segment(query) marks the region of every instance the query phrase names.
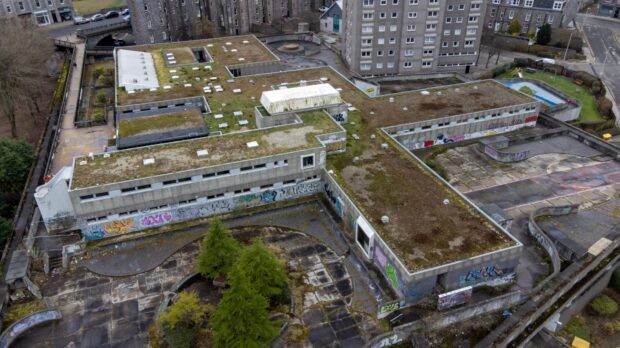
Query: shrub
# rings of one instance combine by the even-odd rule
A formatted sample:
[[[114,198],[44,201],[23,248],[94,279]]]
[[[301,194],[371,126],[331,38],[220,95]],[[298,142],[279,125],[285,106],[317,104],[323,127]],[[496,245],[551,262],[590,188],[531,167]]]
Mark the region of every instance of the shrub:
[[[608,322],[603,325],[603,333],[608,336],[610,336],[614,334],[614,327],[612,323],[610,322]]]
[[[103,75],[104,75],[104,69],[103,67],[99,67],[95,69],[95,77],[98,78]]]
[[[91,116],[91,119],[94,121],[100,122],[105,121],[105,117],[103,113],[101,112],[97,112]]]
[[[534,95],[534,91],[529,87],[528,86],[524,86],[520,88],[519,87],[519,91],[525,94],[532,96]]]
[[[425,159],[425,164],[443,178],[443,179],[448,180],[448,176],[447,173],[444,168],[433,159],[427,159],[426,161]]]
[[[102,104],[106,103],[107,99],[107,98],[106,94],[102,91],[97,94],[97,98],[98,102]]]
[[[25,140],[21,139],[2,139],[0,142],[0,192],[4,194],[21,194],[23,188],[27,180],[31,165],[35,158],[35,153],[32,145]]]
[[[514,19],[510,24],[507,30],[509,34],[515,35],[516,34],[520,33],[522,28],[520,22],[516,19]]]
[[[209,305],[201,303],[196,293],[189,293],[181,292],[179,296],[178,300],[164,311],[158,318],[158,322],[162,329],[165,340],[171,348],[189,348],[195,345],[198,332],[205,322],[209,314],[213,312],[213,308]]]
[[[198,259],[198,271],[205,277],[216,278],[223,274],[227,274],[231,269],[238,256],[240,249],[238,242],[231,236],[230,231],[226,230],[220,220],[216,218],[211,223],[206,235],[203,240],[201,247],[201,253]]]
[[[574,75],[574,79],[582,80],[584,84],[589,87],[592,87],[595,82],[599,81],[600,80],[596,77],[584,71],[577,71]]]
[[[572,338],[572,336],[576,336],[585,339],[589,339],[589,328],[586,324],[584,319],[580,316],[576,316],[572,318],[562,330],[566,334]]]
[[[551,38],[551,28],[550,24],[546,23],[539,29],[536,40],[538,44],[545,45],[546,45],[550,42]]]
[[[110,77],[103,75],[99,75],[99,76],[97,79],[97,83],[95,83],[99,86],[106,87],[111,87],[112,85],[112,80]]]
[[[590,303],[590,308],[599,315],[608,316],[612,315],[616,313],[618,309],[618,305],[615,300],[606,295],[601,295],[596,298]]]
[[[605,117],[606,118],[610,118],[612,115],[612,111],[613,103],[608,99],[605,97],[601,96],[597,98],[597,108],[601,115]]]
[[[593,82],[591,89],[591,93],[596,96],[602,96],[606,93],[604,93],[605,90],[601,81],[600,80],[596,80],[598,81]]]
[[[610,280],[609,286],[613,289],[618,292],[620,292],[620,267],[616,269],[615,269]]]
[[[493,74],[493,77],[496,77],[503,74],[507,71],[506,66],[501,66],[492,70]]]

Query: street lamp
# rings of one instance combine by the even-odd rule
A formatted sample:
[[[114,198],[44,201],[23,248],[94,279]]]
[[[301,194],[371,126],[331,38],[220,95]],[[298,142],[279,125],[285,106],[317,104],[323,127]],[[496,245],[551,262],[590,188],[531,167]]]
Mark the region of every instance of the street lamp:
[[[572,37],[574,34],[576,30],[573,30],[571,33],[571,35],[569,37],[568,43],[566,48],[563,60],[566,60],[567,53],[570,46],[570,43],[572,39]]]

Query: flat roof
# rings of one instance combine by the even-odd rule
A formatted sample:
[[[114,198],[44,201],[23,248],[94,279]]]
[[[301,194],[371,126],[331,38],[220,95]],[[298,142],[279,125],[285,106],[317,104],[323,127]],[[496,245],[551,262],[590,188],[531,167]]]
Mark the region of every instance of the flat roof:
[[[86,156],[75,158],[71,189],[77,189],[172,173],[243,160],[322,146],[315,136],[339,131],[342,129],[324,111],[299,113],[303,123],[299,124],[208,137],[111,152],[107,158],[102,154],[95,155],[93,161]],[[208,156],[197,156],[198,150],[208,150]],[[259,146],[250,148],[246,143],[256,141]],[[143,160],[154,159],[154,164],[144,165]]]
[[[159,45],[139,46],[131,49],[152,52],[162,88],[155,92],[141,92],[130,95],[118,90],[118,104],[125,105],[205,95],[212,112],[228,114],[238,110],[249,116],[259,104],[262,93],[282,83],[323,80],[339,91],[342,99],[360,111],[350,113],[349,122],[344,125],[348,136],[346,153],[328,156],[327,163],[339,183],[406,266],[412,272],[513,246],[517,243],[494,225],[447,186],[418,164],[414,158],[379,130],[384,127],[534,102],[535,100],[492,79],[426,89],[428,93],[418,90],[371,98],[330,67],[315,68],[235,78],[231,84],[226,81],[232,79],[225,65],[277,60],[254,36],[239,36]],[[298,125],[219,136],[115,152],[107,160],[100,156],[82,166],[77,163],[85,158],[76,159],[72,189],[182,171],[218,164],[281,153],[319,145],[314,135],[330,132],[337,125],[330,123],[319,126],[311,122]],[[183,76],[172,80],[171,74],[179,73],[182,69],[163,66],[162,50],[175,47],[204,47],[214,60],[210,68],[185,68]],[[202,89],[214,76],[225,91],[204,95]],[[205,148],[209,150],[208,158],[197,159],[196,151]],[[142,166],[142,160],[155,157],[155,165]],[[260,146],[249,150],[245,144],[256,140]],[[390,216],[390,222],[385,225],[380,222],[383,215]],[[183,87],[184,81],[172,82],[184,79],[191,81],[192,87]],[[380,146],[383,142],[390,144],[386,150]],[[292,143],[282,144],[283,139],[291,139]],[[233,89],[241,89],[243,93],[233,93]],[[161,89],[167,84],[171,86],[167,91]],[[292,138],[287,132],[297,132]]]
[[[129,91],[133,91],[139,89],[145,89],[158,88],[159,84],[158,79],[154,65],[152,54],[147,52],[140,52],[123,49],[119,49],[117,52],[118,68],[118,74],[119,86],[123,86]]]

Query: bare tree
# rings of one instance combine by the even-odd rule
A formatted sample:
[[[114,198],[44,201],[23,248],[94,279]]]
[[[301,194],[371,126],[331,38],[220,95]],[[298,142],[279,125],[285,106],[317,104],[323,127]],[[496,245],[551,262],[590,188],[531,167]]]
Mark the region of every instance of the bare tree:
[[[47,67],[46,62],[52,57],[55,48],[51,40],[33,24],[28,21],[24,21],[20,19],[2,19],[0,23],[2,30],[0,38],[0,112],[9,120],[12,136],[17,137],[16,114],[19,103],[29,103],[29,107],[33,106],[38,110],[38,104],[32,105],[34,96],[40,95],[40,89],[47,77]]]
[[[489,63],[492,57],[496,55],[496,60],[495,65],[497,65],[502,51],[502,47],[498,37],[490,30],[485,30],[482,36],[481,41],[481,48],[482,46],[486,47],[488,54],[487,59],[485,64],[485,68],[488,68]],[[479,53],[477,60],[481,57]],[[478,60],[475,64],[478,65]]]

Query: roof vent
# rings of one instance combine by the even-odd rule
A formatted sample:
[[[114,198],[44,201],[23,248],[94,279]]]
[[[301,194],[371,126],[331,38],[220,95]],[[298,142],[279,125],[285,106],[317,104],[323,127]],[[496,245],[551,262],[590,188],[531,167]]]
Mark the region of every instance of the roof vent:
[[[381,222],[384,224],[388,224],[390,222],[390,218],[387,216],[385,215],[381,217]]]
[[[381,147],[383,150],[387,150],[388,149],[388,145],[387,143],[383,143],[382,142]]]
[[[389,100],[390,103],[393,103],[394,101],[394,97],[390,97]]]
[[[103,156],[103,158],[110,158],[110,154],[108,153],[104,153]]]
[[[443,202],[444,205],[449,205],[450,203],[449,199],[444,199]]]
[[[88,164],[87,163],[87,161],[80,161],[79,164],[81,166]]]
[[[249,142],[246,144],[248,148],[255,148],[259,146],[257,142],[255,141],[251,141],[253,142]]]
[[[91,151],[88,155],[89,159],[94,160],[94,155]]]
[[[153,158],[149,158],[144,160],[143,161],[143,165],[153,165],[155,163],[155,159]]]
[[[204,149],[203,150],[199,150],[196,152],[198,157],[203,157],[208,155],[208,150]]]
[[[428,91],[421,91],[420,93],[425,96],[430,95],[430,92]]]

